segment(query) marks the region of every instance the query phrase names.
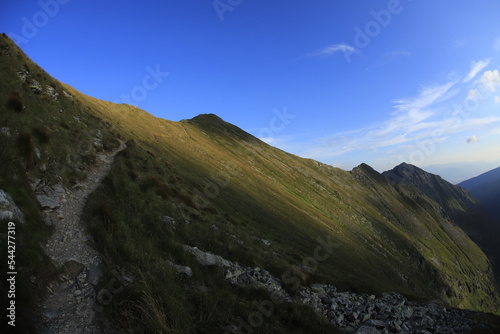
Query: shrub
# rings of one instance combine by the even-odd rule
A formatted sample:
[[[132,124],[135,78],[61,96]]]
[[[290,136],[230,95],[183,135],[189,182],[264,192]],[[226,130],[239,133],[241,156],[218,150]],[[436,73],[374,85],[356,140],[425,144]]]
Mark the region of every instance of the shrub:
[[[17,93],[13,93],[9,98],[6,105],[7,108],[14,111],[19,113],[23,111],[24,107],[24,105],[19,96]]]
[[[50,137],[48,130],[44,127],[35,127],[32,129],[32,133],[36,136],[40,143],[45,144],[49,143]]]
[[[94,215],[98,216],[104,224],[105,230],[112,233],[116,224],[116,219],[113,214],[109,207],[105,204],[104,203],[101,203],[97,204],[93,211]]]
[[[148,176],[142,183],[140,187],[143,192],[145,192],[153,188],[158,188],[162,186],[164,186],[163,180],[158,176]]]

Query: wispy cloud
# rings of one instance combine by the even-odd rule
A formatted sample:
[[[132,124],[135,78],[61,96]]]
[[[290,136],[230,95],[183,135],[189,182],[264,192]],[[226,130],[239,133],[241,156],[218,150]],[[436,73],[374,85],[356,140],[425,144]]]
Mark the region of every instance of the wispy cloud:
[[[467,86],[463,81],[453,80],[442,84],[424,87],[415,97],[395,100],[393,110],[385,121],[365,127],[317,139],[316,144],[309,148],[303,155],[313,158],[324,159],[336,157],[358,151],[373,152],[379,152],[385,155],[394,152],[409,152],[408,147],[413,147],[423,141],[433,140],[435,143],[447,140],[450,136],[468,131],[476,131],[490,128],[500,123],[500,117],[473,115],[469,113],[466,117],[452,110],[452,99]],[[500,76],[498,71],[486,71],[473,85],[478,89],[496,87],[500,86]],[[469,73],[473,79],[478,74],[473,72],[478,72],[486,66],[484,62],[476,62]],[[478,138],[471,136],[468,142],[475,142]],[[471,89],[469,96],[475,94],[475,90]],[[438,138],[435,133],[439,133]]]
[[[472,62],[470,71],[469,72],[462,82],[464,83],[468,82],[474,78],[477,74],[487,66],[488,66],[491,60],[489,59],[482,59],[484,60],[474,61]]]
[[[321,49],[311,55],[318,56],[329,56],[334,54],[338,52],[341,52],[345,54],[345,55],[349,55],[354,53],[357,54],[360,52],[357,48],[345,43],[342,43],[338,44],[333,44]]]
[[[470,89],[468,92],[467,99],[469,100],[473,100],[477,98],[478,94],[476,89]]]
[[[477,137],[474,135],[470,136],[467,139],[467,143],[474,143],[479,141]]]

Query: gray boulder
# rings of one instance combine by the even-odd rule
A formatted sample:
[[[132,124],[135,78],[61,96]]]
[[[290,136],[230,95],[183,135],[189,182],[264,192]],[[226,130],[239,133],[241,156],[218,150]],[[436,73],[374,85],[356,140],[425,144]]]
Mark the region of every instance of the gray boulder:
[[[193,247],[185,245],[182,247],[187,251],[194,255],[198,262],[203,266],[211,266],[215,265],[225,267],[230,267],[231,263],[220,256],[212,254],[212,253],[202,251],[196,247]]]
[[[23,213],[18,207],[10,195],[1,189],[0,190],[0,220],[12,221],[16,221],[21,223],[25,223],[25,218]]]
[[[65,192],[63,187],[60,185],[54,185],[53,187],[45,186],[40,193],[36,193],[35,195],[38,201],[43,209],[48,209],[46,208],[53,209],[60,207],[60,202]]]
[[[166,260],[165,263],[175,269],[177,273],[187,275],[185,276],[192,277],[193,275],[192,269],[188,266],[184,266],[175,264],[168,260]]]
[[[103,274],[99,267],[97,265],[91,264],[90,264],[86,271],[86,278],[87,282],[95,286],[97,286],[100,281],[101,281]]]

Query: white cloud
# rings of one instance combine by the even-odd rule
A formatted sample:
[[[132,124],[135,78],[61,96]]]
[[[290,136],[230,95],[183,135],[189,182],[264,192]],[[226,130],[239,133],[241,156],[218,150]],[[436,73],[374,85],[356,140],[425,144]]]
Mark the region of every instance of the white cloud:
[[[472,62],[471,67],[471,68],[468,74],[463,80],[463,83],[468,82],[474,78],[477,74],[487,66],[488,66],[491,60],[489,59],[483,59],[485,60],[474,61]]]
[[[494,102],[497,104],[500,104],[500,96],[495,96],[494,98]]]
[[[473,100],[477,99],[477,90],[475,89],[470,89],[468,92],[467,100],[468,99]]]
[[[474,134],[473,136],[469,136],[467,139],[467,143],[474,143],[479,141],[477,137]]]
[[[500,86],[500,74],[498,70],[494,70],[490,71],[485,71],[482,76],[481,78],[476,81],[476,84],[479,84],[480,88],[482,92],[495,92],[497,87]]]
[[[347,55],[354,53],[359,53],[358,49],[348,44],[344,43],[339,43],[341,44],[333,44],[326,47],[314,53],[314,55],[319,56],[327,56],[332,55],[338,52],[342,52]]]

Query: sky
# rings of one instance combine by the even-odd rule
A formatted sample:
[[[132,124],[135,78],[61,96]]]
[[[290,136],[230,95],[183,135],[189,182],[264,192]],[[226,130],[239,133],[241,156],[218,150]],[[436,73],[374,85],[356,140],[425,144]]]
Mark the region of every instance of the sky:
[[[272,145],[291,153],[348,170],[364,162],[382,172],[404,161],[431,171],[438,170],[448,179],[457,182],[500,165],[500,2],[496,0],[469,1],[395,0],[382,1],[282,0],[189,0],[101,1],[51,0],[31,1],[3,0],[0,4],[0,32],[5,32],[37,63],[54,77],[93,97],[114,102],[133,104],[159,117],[174,121],[190,118],[202,113],[213,113]],[[451,169],[461,165],[462,172],[451,177]]]

